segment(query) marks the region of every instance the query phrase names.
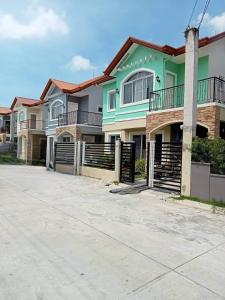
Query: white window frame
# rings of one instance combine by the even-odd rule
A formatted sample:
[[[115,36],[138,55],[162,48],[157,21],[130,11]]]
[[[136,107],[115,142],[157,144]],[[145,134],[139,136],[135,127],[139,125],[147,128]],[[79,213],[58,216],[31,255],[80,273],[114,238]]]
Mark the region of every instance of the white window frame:
[[[107,93],[107,112],[111,112],[116,110],[116,98],[115,101],[115,108],[114,109],[110,109],[110,94],[111,94],[115,93],[115,97],[116,95],[116,89],[111,89],[113,90],[109,90]]]
[[[71,136],[72,135],[66,134],[64,135],[62,135],[62,142],[64,143],[71,143]],[[63,139],[64,138],[69,138],[70,140],[69,142],[64,142]]]
[[[129,78],[137,73],[144,71],[147,72],[152,73],[153,81],[153,92],[155,89],[155,71],[151,69],[147,68],[140,68],[131,72],[125,77],[121,83],[120,88],[120,106],[123,107],[129,106],[138,105],[145,103],[147,103],[152,100],[150,99],[143,99],[143,100],[130,103],[126,103],[126,104],[123,103],[124,95],[124,86]],[[135,80],[131,80],[133,81],[129,81],[129,83],[132,82],[137,81]],[[149,76],[146,76],[142,78],[146,78]],[[132,92],[133,94],[133,89]],[[138,78],[137,80],[139,80]]]
[[[18,119],[19,123],[23,121],[25,121],[26,117],[26,114],[24,110],[20,110],[22,111],[19,111],[18,115]],[[24,116],[24,118],[25,119],[21,120],[20,116],[23,112]]]
[[[58,116],[57,118],[52,118],[52,109],[53,105],[57,102],[60,102],[62,105],[64,111],[64,104],[62,100],[60,99],[55,99],[50,105],[50,121],[53,121],[58,120]]]

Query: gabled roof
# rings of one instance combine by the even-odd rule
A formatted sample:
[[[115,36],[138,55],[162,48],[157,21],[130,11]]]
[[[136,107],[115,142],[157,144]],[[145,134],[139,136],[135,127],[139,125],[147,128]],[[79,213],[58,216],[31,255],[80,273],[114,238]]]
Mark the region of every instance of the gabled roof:
[[[11,112],[10,108],[6,107],[0,107],[0,115],[7,115],[11,113]]]
[[[67,93],[71,91],[73,89],[77,87],[77,84],[66,82],[61,80],[53,79],[50,78],[47,83],[41,95],[40,99],[43,100],[48,92],[48,91],[52,84],[53,84],[61,90],[62,92]]]
[[[21,104],[21,105],[25,106],[29,106],[38,102],[39,101],[38,99],[34,99],[22,97],[15,97],[10,108],[12,111],[18,100]]]
[[[115,56],[104,72],[104,74],[110,76],[110,75],[113,70],[118,64],[129,49],[133,44],[141,45],[145,47],[150,48],[163,53],[170,55],[177,56],[181,54],[185,53],[185,47],[184,45],[180,47],[176,48],[173,47],[169,45],[165,45],[163,46],[155,44],[133,37],[129,37]],[[225,31],[221,33],[210,37],[206,37],[199,39],[199,48],[207,45],[221,39],[225,37]]]
[[[99,84],[110,79],[110,77],[105,75],[102,75],[91,79],[79,84],[71,83],[59,80],[53,79],[49,79],[40,98],[43,101],[48,91],[52,84],[53,84],[59,88],[63,93],[73,94],[74,93],[85,89],[90,86],[95,84]]]

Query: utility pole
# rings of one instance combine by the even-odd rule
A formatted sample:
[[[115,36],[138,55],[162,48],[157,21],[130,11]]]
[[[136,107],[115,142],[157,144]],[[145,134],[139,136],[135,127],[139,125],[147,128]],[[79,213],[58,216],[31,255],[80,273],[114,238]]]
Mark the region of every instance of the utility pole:
[[[182,158],[182,194],[186,196],[190,196],[191,190],[191,168],[192,146],[192,140],[196,135],[197,108],[197,83],[198,61],[198,48],[199,30],[196,28],[188,28],[185,32],[186,43],[185,46],[185,72],[184,95],[184,108],[183,131],[183,135]]]

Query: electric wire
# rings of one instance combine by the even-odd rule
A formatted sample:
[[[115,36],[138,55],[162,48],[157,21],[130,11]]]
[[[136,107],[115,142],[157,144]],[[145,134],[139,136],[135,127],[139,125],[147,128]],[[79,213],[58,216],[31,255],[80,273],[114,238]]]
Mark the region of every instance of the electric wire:
[[[190,16],[187,27],[188,29],[190,26],[190,24],[192,20],[196,7],[197,6],[198,0],[195,0],[195,2]]]
[[[200,20],[198,27],[199,30],[201,25],[207,10],[210,2],[210,0],[206,0],[205,6]]]

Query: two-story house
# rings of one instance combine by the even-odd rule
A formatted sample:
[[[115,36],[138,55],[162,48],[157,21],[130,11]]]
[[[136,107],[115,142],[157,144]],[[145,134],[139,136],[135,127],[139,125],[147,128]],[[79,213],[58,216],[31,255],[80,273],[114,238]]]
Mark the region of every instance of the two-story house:
[[[138,159],[145,156],[146,140],[155,139],[159,141],[181,141],[182,137],[183,108],[184,98],[185,46],[177,48],[167,45],[161,46],[142,40],[130,37],[121,48],[104,72],[105,75],[113,78],[102,84],[103,88],[103,129],[106,141],[114,141],[119,137],[124,141],[136,141],[136,155]],[[198,118],[197,135],[204,138],[207,134],[212,137],[220,136],[225,137],[225,83],[223,79],[225,76],[225,33],[208,38],[199,39],[198,79]]]
[[[10,140],[10,115],[11,111],[10,108],[4,107],[0,107],[0,142],[5,143],[5,142]]]
[[[17,157],[24,160],[29,164],[33,164],[40,161],[45,161],[46,155],[46,145],[44,109],[42,101],[35,99],[24,98],[20,97],[16,97],[13,102],[11,107],[12,113],[12,139],[17,140]]]
[[[41,96],[41,100],[44,102],[45,108],[46,129],[47,141],[47,148],[46,167],[53,167],[54,153],[54,142],[74,142],[80,140],[91,142],[100,142],[103,140],[102,125],[102,88],[98,85],[109,78],[106,76],[100,76],[84,82],[80,84],[75,84],[53,79],[50,78]]]

